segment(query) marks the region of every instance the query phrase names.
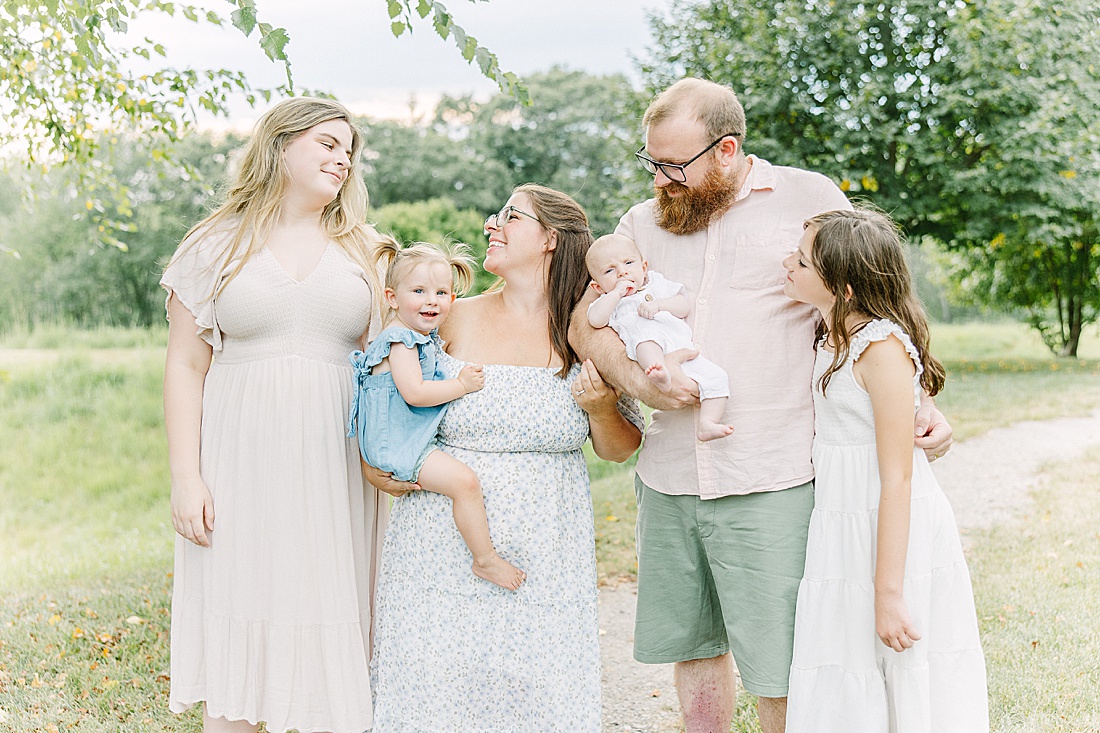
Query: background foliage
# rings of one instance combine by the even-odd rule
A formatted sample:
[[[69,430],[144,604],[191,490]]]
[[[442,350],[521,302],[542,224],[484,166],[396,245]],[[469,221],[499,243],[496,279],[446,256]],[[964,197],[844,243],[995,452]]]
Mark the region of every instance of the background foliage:
[[[1095,321],[1100,310],[1097,223],[1100,212],[1100,72],[1095,49],[1100,47],[1100,7],[1090,0],[1070,0],[1056,6],[1031,0],[924,0],[871,4],[856,0],[719,1],[673,0],[669,14],[652,18],[654,42],[641,70],[653,91],[686,74],[730,84],[741,96],[750,123],[745,148],[777,163],[812,168],[832,176],[846,192],[867,198],[893,215],[914,238],[929,237],[959,253],[952,272],[973,302],[1024,313],[1058,353],[1076,355],[1082,325]]]
[[[481,247],[479,221],[502,205],[513,186],[531,181],[563,189],[585,205],[597,235],[610,230],[627,206],[648,196],[649,183],[631,156],[642,140],[639,118],[650,95],[685,74],[709,77],[737,89],[749,114],[747,149],[775,162],[820,170],[853,196],[868,199],[897,217],[911,235],[921,290],[937,315],[946,318],[997,310],[1030,322],[1056,354],[1077,355],[1082,333],[1100,315],[1100,71],[1094,49],[1100,46],[1100,7],[1091,0],[1068,0],[1055,6],[1031,0],[918,0],[876,5],[854,0],[670,1],[667,12],[651,17],[653,42],[638,66],[647,90],[637,90],[624,76],[594,76],[557,67],[521,80],[512,78],[451,19],[445,5],[414,0],[386,0],[397,35],[425,21],[507,90],[487,100],[444,98],[431,115],[403,120],[366,120],[365,176],[375,208],[371,219],[409,241],[453,237]],[[232,72],[171,72],[144,78],[121,71],[134,56],[158,60],[156,38],[124,49],[117,31],[140,12],[174,13],[197,22],[228,23],[257,36],[272,59],[281,59],[287,32],[264,24],[252,0],[233,0],[230,19],[202,15],[188,5],[142,0],[0,2],[0,28],[12,62],[0,71],[0,100],[16,107],[13,119],[32,165],[0,179],[0,252],[19,252],[22,262],[0,256],[0,328],[59,320],[84,325],[149,323],[160,317],[156,275],[180,235],[207,211],[233,141],[188,131],[197,108],[221,110],[230,91],[266,97]],[[101,196],[103,181],[113,181],[115,196]],[[127,256],[100,246],[111,242]]]

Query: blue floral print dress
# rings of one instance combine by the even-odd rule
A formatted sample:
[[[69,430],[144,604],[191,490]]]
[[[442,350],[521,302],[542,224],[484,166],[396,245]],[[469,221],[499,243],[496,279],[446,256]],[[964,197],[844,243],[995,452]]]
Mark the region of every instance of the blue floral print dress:
[[[587,470],[581,448],[589,433],[587,417],[574,401],[570,389],[579,365],[563,380],[555,369],[487,364],[485,388],[451,403],[440,426],[441,448],[472,468],[481,479],[491,535],[499,554],[528,574],[519,591],[506,591],[471,574],[471,556],[452,520],[450,499],[430,492],[413,492],[395,500],[385,541],[379,582],[372,679],[376,695],[374,733],[410,732],[515,733],[519,731],[598,733],[601,725],[600,676],[593,515]],[[642,418],[635,402],[622,400],[619,410],[641,429]],[[463,365],[444,353],[440,363],[451,376]]]

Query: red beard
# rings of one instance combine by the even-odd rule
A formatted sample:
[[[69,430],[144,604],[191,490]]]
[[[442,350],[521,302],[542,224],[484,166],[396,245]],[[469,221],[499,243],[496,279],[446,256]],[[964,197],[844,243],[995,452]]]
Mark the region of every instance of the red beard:
[[[677,182],[670,182],[664,187],[655,187],[657,211],[656,223],[663,229],[677,235],[689,234],[705,229],[714,218],[725,211],[733,202],[738,192],[735,182],[717,165],[712,164],[701,183],[693,188]],[[669,191],[679,192],[675,197],[669,195]]]

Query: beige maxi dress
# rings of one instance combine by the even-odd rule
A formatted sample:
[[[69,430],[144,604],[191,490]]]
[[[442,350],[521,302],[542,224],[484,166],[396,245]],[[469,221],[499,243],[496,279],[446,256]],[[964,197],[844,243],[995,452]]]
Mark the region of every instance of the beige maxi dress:
[[[344,432],[354,387],[349,357],[372,318],[372,294],[363,271],[331,243],[314,271],[300,282],[293,279],[266,248],[256,253],[215,299],[209,297],[230,267],[219,265],[222,238],[209,237],[167,269],[160,283],[194,314],[201,337],[211,345],[215,355],[204,385],[200,456],[201,472],[214,497],[215,525],[209,549],[176,537],[171,636],[171,710],[178,713],[203,700],[212,716],[266,723],[268,731],[360,733],[373,725],[368,669],[373,585],[388,504],[362,478],[357,443]]]

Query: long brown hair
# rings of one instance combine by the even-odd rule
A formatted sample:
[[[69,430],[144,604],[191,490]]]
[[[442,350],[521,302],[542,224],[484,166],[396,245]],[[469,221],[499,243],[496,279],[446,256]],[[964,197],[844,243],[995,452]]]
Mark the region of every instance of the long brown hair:
[[[929,352],[930,333],[925,313],[913,290],[901,236],[897,226],[883,213],[866,208],[854,210],[837,210],[824,213],[805,221],[805,228],[814,230],[811,258],[813,265],[829,292],[837,297],[821,336],[828,335],[835,349],[832,362],[820,380],[823,393],[831,377],[848,359],[852,335],[846,325],[850,316],[891,320],[907,333],[917,350],[923,369],[919,383],[931,397],[944,387],[946,376],[944,365]]]
[[[241,154],[224,201],[211,215],[192,227],[172,258],[173,262],[190,249],[198,246],[208,236],[224,236],[227,240],[225,251],[213,266],[223,268],[236,260],[236,265],[221,282],[218,293],[239,273],[245,262],[262,248],[279,218],[289,179],[283,157],[286,146],[315,125],[338,119],[348,123],[352,136],[348,175],[336,198],[323,209],[321,224],[327,236],[364,270],[377,300],[382,296],[377,273],[370,260],[370,251],[379,234],[364,222],[369,199],[359,165],[363,140],[347,109],[333,100],[299,97],[280,101],[261,117]]]
[[[581,299],[590,280],[585,263],[585,256],[594,239],[584,210],[571,196],[538,184],[523,184],[514,189],[513,194],[522,193],[530,198],[533,212],[543,226],[557,234],[556,247],[551,253],[547,284],[549,334],[553,350],[564,361],[559,376],[565,379],[571,368],[581,360],[568,342],[568,333],[570,318],[574,309]]]

